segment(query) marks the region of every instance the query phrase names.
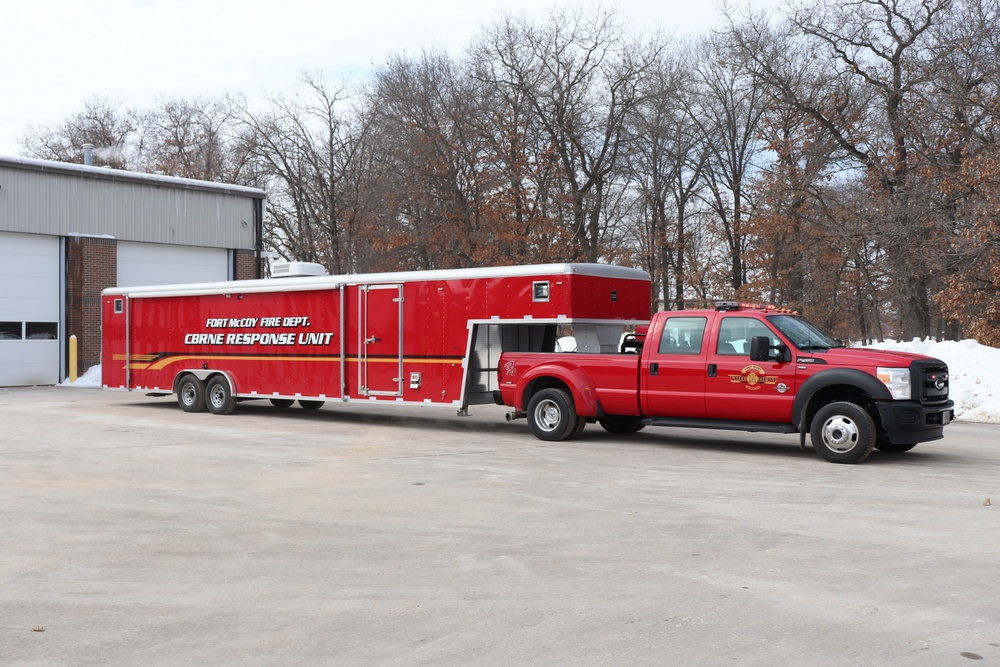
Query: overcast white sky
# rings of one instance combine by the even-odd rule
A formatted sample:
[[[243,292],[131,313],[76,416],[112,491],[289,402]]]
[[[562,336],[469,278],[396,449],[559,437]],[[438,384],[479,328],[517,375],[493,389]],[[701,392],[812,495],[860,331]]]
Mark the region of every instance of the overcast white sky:
[[[415,53],[426,47],[441,46],[459,54],[481,26],[493,22],[503,10],[541,19],[555,3],[549,0],[266,0],[6,0],[0,22],[0,155],[19,155],[19,140],[32,125],[49,126],[82,109],[84,101],[95,94],[123,101],[125,106],[150,107],[158,96],[187,97],[242,92],[252,99],[266,93],[291,94],[297,87],[301,71],[322,71],[331,82],[366,80],[372,67],[396,52]],[[656,27],[679,34],[699,34],[720,23],[716,0],[624,0],[602,3],[619,9],[635,28]]]

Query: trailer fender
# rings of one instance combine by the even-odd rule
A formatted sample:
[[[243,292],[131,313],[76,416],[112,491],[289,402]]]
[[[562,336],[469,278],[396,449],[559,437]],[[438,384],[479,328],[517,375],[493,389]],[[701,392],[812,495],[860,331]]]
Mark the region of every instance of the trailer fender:
[[[518,380],[518,388],[515,409],[521,411],[525,410],[528,402],[533,394],[542,389],[552,387],[558,388],[563,387],[569,390],[573,398],[577,415],[585,417],[599,417],[599,408],[595,388],[595,384],[589,374],[577,368],[568,368],[555,364],[546,364],[529,370]]]
[[[237,386],[234,376],[229,372],[224,370],[216,369],[189,368],[179,371],[175,376],[173,382],[173,393],[177,393],[179,383],[181,378],[189,374],[193,375],[199,379],[202,383],[206,383],[213,377],[217,375],[223,376],[226,380],[229,386],[230,391],[233,396],[237,396]]]
[[[863,392],[875,400],[890,400],[891,396],[885,385],[874,376],[861,370],[846,368],[837,368],[821,372],[807,379],[800,387],[793,402],[792,413],[792,423],[798,426],[802,432],[808,431],[809,427],[808,421],[810,413],[815,411],[811,405],[815,395],[822,390],[837,386],[851,389],[857,392]]]

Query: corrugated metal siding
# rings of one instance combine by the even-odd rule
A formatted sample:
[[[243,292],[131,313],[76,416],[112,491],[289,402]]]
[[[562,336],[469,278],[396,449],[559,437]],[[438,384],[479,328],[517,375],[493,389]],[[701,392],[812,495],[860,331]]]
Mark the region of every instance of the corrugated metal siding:
[[[254,206],[259,197],[226,190],[222,185],[217,193],[210,190],[210,183],[201,188],[174,186],[167,182],[141,182],[80,176],[15,168],[0,164],[0,231],[23,232],[59,236],[76,235],[110,236],[120,240],[235,249],[254,249]]]

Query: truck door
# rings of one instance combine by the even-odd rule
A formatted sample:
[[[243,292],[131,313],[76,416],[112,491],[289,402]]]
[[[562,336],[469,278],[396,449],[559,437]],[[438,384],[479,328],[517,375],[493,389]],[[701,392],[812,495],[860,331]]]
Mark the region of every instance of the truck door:
[[[403,295],[402,284],[386,285],[365,285],[360,287],[361,297],[359,301],[359,344],[358,385],[363,396],[402,396],[402,331]]]
[[[708,418],[772,422],[789,422],[796,384],[794,363],[751,361],[749,348],[751,336],[767,336],[774,345],[784,341],[764,322],[756,318],[734,315],[723,317],[719,322],[712,348],[708,352],[708,371],[706,381],[706,409]]]
[[[655,340],[646,339],[640,371],[640,389],[642,410],[647,417],[687,417],[696,418],[705,416],[705,335],[707,318],[702,316],[675,316],[666,319],[659,332],[651,331]]]

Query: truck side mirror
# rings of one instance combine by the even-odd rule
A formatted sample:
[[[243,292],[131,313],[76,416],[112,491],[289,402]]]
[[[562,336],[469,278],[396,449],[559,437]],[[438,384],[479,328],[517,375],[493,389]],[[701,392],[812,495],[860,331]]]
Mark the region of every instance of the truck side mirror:
[[[750,342],[750,357],[751,361],[774,361],[787,363],[791,361],[790,351],[785,344],[770,345],[770,338],[766,336],[752,336]],[[772,354],[772,350],[776,351]]]

